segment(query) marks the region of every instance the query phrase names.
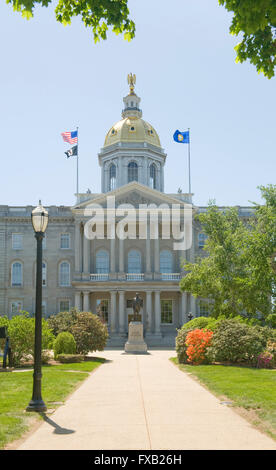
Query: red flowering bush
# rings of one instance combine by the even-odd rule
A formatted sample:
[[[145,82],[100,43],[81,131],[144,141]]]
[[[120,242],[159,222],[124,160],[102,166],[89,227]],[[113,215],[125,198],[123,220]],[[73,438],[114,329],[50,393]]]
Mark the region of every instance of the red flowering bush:
[[[195,364],[193,365],[198,365],[203,363],[207,361],[207,355],[206,357],[207,348],[210,346],[213,333],[212,331],[204,329],[196,329],[189,332],[186,338],[186,344],[187,348],[186,353],[188,357],[188,362]]]
[[[273,355],[267,351],[265,351],[258,356],[257,367],[260,368],[265,368],[269,369],[273,367]]]

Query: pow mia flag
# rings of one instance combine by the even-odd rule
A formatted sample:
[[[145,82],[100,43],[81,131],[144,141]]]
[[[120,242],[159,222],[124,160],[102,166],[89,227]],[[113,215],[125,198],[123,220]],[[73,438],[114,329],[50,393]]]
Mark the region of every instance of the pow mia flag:
[[[65,152],[64,153],[66,154],[67,158],[72,157],[70,156],[78,155],[78,147],[77,145],[73,147],[72,148]]]

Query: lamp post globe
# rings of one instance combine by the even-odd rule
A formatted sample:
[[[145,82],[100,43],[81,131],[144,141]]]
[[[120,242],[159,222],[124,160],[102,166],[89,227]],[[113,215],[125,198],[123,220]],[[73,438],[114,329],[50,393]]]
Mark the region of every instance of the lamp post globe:
[[[41,368],[42,334],[42,243],[48,223],[48,213],[39,200],[39,204],[32,212],[31,218],[37,242],[36,275],[36,295],[35,318],[35,335],[34,358],[33,389],[33,393],[32,398],[27,407],[26,411],[46,412],[47,408],[41,396],[41,381],[42,377]]]

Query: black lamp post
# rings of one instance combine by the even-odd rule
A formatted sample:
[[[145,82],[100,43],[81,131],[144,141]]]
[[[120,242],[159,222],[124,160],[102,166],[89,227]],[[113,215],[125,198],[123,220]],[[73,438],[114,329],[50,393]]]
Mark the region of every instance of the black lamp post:
[[[190,312],[189,311],[188,317],[189,321],[191,321],[193,317],[192,313]]]
[[[43,207],[40,200],[38,206],[32,212],[32,223],[35,233],[35,237],[37,241],[36,291],[35,323],[35,337],[34,360],[33,387],[33,392],[32,399],[25,411],[35,411],[39,412],[46,411],[47,408],[41,396],[41,380],[42,376],[41,369],[42,334],[42,243],[48,222],[48,212]]]

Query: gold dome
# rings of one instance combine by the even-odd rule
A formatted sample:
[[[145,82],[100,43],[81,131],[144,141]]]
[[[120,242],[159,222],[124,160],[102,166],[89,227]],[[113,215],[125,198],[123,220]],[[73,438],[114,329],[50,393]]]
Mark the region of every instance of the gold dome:
[[[134,117],[127,117],[114,124],[108,132],[105,139],[104,147],[120,142],[131,142],[136,143],[145,142],[156,146],[161,147],[159,137],[157,133],[153,127],[147,122],[142,119],[132,116]]]
[[[123,100],[125,107],[122,112],[122,119],[112,126],[108,132],[105,139],[104,146],[105,147],[121,142],[129,143],[148,143],[156,146],[161,147],[159,136],[153,127],[147,122],[142,119],[142,112],[139,106],[140,103],[140,99],[134,91],[134,86],[136,82],[136,75],[129,74],[127,78],[130,88],[129,93]]]

